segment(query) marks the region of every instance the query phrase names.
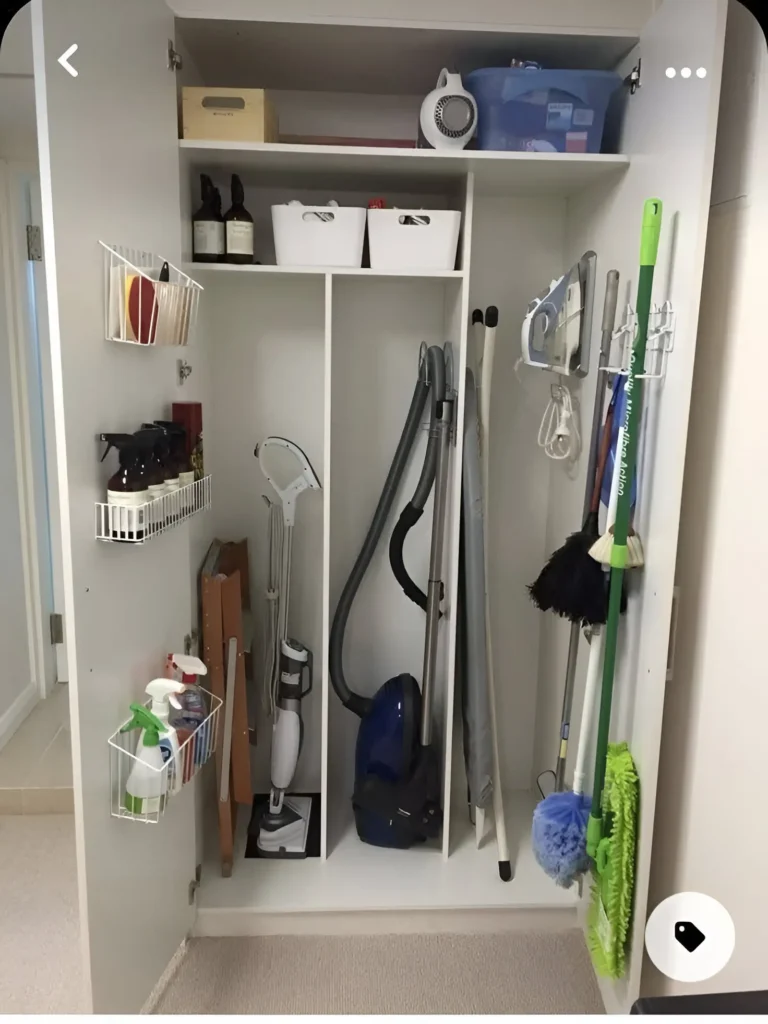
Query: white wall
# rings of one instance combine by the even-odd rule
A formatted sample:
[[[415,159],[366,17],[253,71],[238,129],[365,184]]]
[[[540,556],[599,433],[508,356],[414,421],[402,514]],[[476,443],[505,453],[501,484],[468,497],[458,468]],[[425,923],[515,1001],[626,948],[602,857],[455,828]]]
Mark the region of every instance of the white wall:
[[[667,686],[649,907],[676,892],[692,890],[709,894],[727,906],[736,926],[736,948],[732,960],[719,976],[698,985],[681,985],[663,978],[645,958],[643,995],[722,992],[768,988],[768,921],[763,873],[768,837],[768,818],[763,809],[764,724],[768,715],[768,688],[765,670],[765,585],[768,557],[765,524],[765,406],[760,369],[764,358],[765,237],[768,226],[768,50],[758,22],[739,3],[731,3],[712,209],[700,321],[677,570],[680,598],[674,677]]]

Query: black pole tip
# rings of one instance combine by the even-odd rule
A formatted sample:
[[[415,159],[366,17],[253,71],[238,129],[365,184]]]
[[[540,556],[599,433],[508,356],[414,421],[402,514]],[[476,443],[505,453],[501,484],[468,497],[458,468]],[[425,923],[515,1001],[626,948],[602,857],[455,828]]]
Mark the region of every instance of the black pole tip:
[[[505,882],[509,882],[512,878],[512,871],[510,861],[500,861],[498,865],[500,879]]]
[[[495,306],[488,306],[485,312],[485,326],[492,328],[496,328],[498,326],[499,316],[498,308]]]
[[[483,323],[483,313],[481,309],[477,308],[473,310],[472,315],[471,321],[473,325],[477,323]]]

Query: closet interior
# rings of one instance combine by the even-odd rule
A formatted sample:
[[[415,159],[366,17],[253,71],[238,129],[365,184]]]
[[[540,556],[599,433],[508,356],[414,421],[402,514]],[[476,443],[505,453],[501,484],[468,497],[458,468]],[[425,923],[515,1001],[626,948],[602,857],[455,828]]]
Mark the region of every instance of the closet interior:
[[[174,797],[148,839],[91,805],[86,810],[102,851],[117,850],[128,832],[137,879],[152,861],[142,842],[166,851],[198,832],[182,862],[201,864],[194,909],[173,916],[200,936],[326,928],[321,915],[524,910],[577,917],[590,886],[561,889],[538,867],[529,840],[539,780],[557,759],[569,625],[536,609],[527,590],[554,549],[580,524],[606,273],[615,268],[621,275],[617,328],[633,316],[643,202],[658,195],[667,210],[653,302],[674,306],[678,333],[662,379],[647,381],[648,409],[636,526],[647,548],[647,566],[631,584],[613,720],[632,745],[644,793],[637,860],[637,914],[646,900],[683,454],[657,439],[685,435],[713,148],[723,27],[721,5],[714,0],[691,35],[680,0],[666,0],[641,29],[528,31],[494,28],[254,21],[228,16],[122,19],[126,53],[87,79],[87,110],[47,90],[57,291],[98,267],[87,246],[100,241],[151,250],[202,287],[189,347],[120,345],[98,338],[96,295],[89,308],[100,388],[122,373],[126,389],[106,426],[109,402],[92,414],[84,405],[83,356],[74,351],[79,312],[65,299],[60,310],[64,405],[73,503],[103,494],[107,475],[88,454],[88,436],[105,429],[126,430],[151,398],[160,419],[172,402],[200,402],[210,506],[146,545],[95,544],[85,533],[82,509],[74,512],[72,611],[77,634],[102,626],[102,637],[78,643],[78,707],[85,723],[93,667],[104,672],[109,626],[84,593],[90,575],[98,579],[97,596],[126,581],[119,608],[131,606],[111,678],[127,677],[94,722],[110,736],[152,664],[198,629],[197,653],[204,657],[205,610],[198,607],[199,572],[213,541],[248,541],[250,610],[241,656],[247,656],[252,796],[270,793],[271,723],[262,706],[269,564],[267,546],[270,488],[254,451],[268,436],[288,439],[301,449],[321,484],[295,502],[288,632],[314,655],[314,684],[301,703],[304,740],[290,791],[317,796],[317,854],[294,860],[245,855],[252,808],[239,805],[231,871],[222,871],[216,810],[220,779],[211,768],[191,794]],[[419,375],[422,346],[442,346],[451,343],[453,400],[432,741],[440,765],[440,835],[409,850],[377,848],[358,839],[352,804],[358,719],[341,704],[329,675],[329,645],[334,613],[377,505]],[[491,809],[480,842],[468,810],[461,709],[456,681],[465,371],[472,358],[471,313],[496,306],[498,313],[491,413],[486,539],[499,768],[512,878],[502,882]],[[555,68],[615,71],[621,84],[610,104],[601,153],[405,148],[397,142],[414,137],[419,107],[443,68],[507,67],[513,57]],[[373,201],[424,215],[449,210],[462,215],[455,260],[447,269],[370,268],[367,253],[362,266],[278,265],[271,208],[297,201],[310,208],[367,207]],[[387,526],[359,590],[346,630],[343,659],[347,680],[365,698],[400,672],[422,679],[425,617],[392,576],[387,548],[393,525],[416,486],[429,436],[428,406]],[[569,379],[582,453],[574,460],[549,459],[537,441],[554,379],[521,361],[521,329],[530,303],[589,251],[597,254],[589,372]],[[153,173],[118,168],[114,189],[126,195],[124,210],[98,205],[75,249],[83,264],[62,270],[60,251],[76,234],[72,218],[57,221],[58,205],[75,191],[75,163],[65,147],[85,137],[77,118],[105,110],[96,88],[107,89],[138,160],[154,153]],[[183,89],[266,89],[279,123],[279,141],[252,142],[183,138]],[[195,258],[195,223],[203,174],[228,201],[231,175],[238,175],[253,222],[253,263],[201,262]],[[403,547],[410,577],[427,589],[433,496]],[[622,1006],[639,982],[642,942],[633,934],[637,955],[624,982],[605,988],[606,1002]],[[665,68],[674,48],[709,75],[671,87]],[[171,44],[172,73],[143,51],[149,39]],[[129,84],[159,98],[148,113],[122,93]],[[571,722],[578,723],[587,655],[581,653]],[[42,29],[57,41],[65,28],[47,2]],[[167,577],[173,614],[158,594],[143,596]],[[617,334],[612,355],[620,364],[623,335]],[[181,904],[181,880],[169,898]]]

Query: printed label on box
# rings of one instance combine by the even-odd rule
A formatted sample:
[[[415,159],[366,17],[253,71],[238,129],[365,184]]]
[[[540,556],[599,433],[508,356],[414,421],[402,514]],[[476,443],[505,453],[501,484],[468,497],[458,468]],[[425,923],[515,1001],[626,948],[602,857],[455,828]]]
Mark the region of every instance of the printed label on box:
[[[549,103],[547,107],[547,113],[546,126],[547,130],[562,131],[566,131],[571,127],[573,111],[573,104],[569,103]]]
[[[593,125],[594,121],[594,110],[587,108],[579,108],[574,111],[572,121],[573,127],[589,127]]]
[[[588,142],[588,132],[568,132],[566,135],[566,152],[575,153],[586,153]]]

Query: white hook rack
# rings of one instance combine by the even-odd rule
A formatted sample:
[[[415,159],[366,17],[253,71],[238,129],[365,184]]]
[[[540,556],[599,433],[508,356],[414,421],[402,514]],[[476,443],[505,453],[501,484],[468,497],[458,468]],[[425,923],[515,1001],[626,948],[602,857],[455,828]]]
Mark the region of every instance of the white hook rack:
[[[663,380],[666,375],[669,355],[674,351],[676,323],[676,313],[670,301],[666,301],[661,307],[654,305],[649,315],[648,336],[646,350],[645,372],[637,375],[637,379],[648,380]],[[602,372],[624,376],[628,375],[633,343],[637,330],[637,314],[632,304],[627,304],[622,323],[613,333],[612,342],[619,342],[620,364],[601,368]]]

